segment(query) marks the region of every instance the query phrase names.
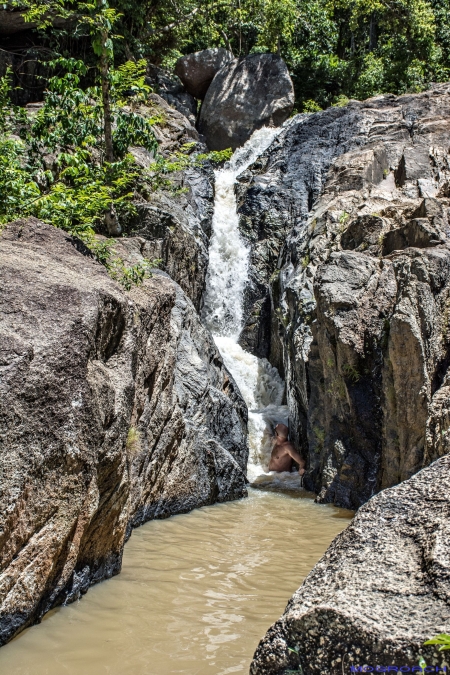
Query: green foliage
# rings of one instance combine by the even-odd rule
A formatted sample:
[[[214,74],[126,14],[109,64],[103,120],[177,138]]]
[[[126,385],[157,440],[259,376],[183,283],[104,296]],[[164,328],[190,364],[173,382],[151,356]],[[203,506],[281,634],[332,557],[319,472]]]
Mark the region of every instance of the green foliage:
[[[199,166],[203,163],[208,161],[215,165],[219,165],[227,161],[231,158],[232,152],[231,148],[220,151],[213,151],[206,153],[190,154],[196,145],[196,143],[187,143],[178,151],[168,157],[157,156],[155,160],[150,166],[146,173],[150,180],[152,192],[153,191],[165,188],[178,193],[184,189],[175,187],[170,176],[191,167]]]
[[[361,375],[356,367],[351,364],[344,364],[342,368],[344,375],[354,383],[356,383],[360,380],[361,376]]]
[[[141,450],[140,444],[140,438],[138,430],[134,427],[132,425],[129,429],[126,442],[126,448],[129,456],[133,457]]]
[[[342,107],[346,106],[349,102],[349,98],[344,94],[340,94],[339,96],[335,97],[335,99],[333,99],[332,106],[335,107]]]
[[[309,99],[303,103],[303,107],[302,112],[307,113],[312,113],[321,111],[322,109],[319,104],[315,101],[311,99]]]
[[[134,286],[141,285],[146,278],[150,278],[152,274],[152,270],[160,264],[162,260],[155,260],[151,261],[146,259],[132,266],[126,266],[120,258],[115,258],[107,264],[111,276],[119,282],[128,291]]]
[[[316,426],[313,429],[314,434],[320,446],[323,446],[325,439],[326,434],[324,429],[320,427]]]
[[[102,105],[98,88],[92,87],[82,90],[79,86],[80,78],[85,71],[84,64],[75,60],[59,59],[52,65],[71,69],[63,75],[50,78],[43,107],[37,112],[27,136],[28,154],[28,164],[21,170],[29,178],[25,182],[33,197],[32,201],[17,198],[16,210],[19,215],[32,214],[79,237],[89,246],[96,228],[101,227],[105,213],[113,204],[120,217],[125,217],[131,214],[134,208],[132,203],[133,191],[139,178],[140,170],[130,155],[126,154],[129,145],[140,145],[156,152],[157,144],[149,122],[135,113],[127,113],[115,106],[113,112],[116,123],[113,138],[118,160],[113,163],[102,162]],[[55,157],[50,170],[46,168],[42,158],[50,156]],[[13,214],[10,207],[8,217]]]
[[[291,41],[294,33],[298,12],[297,3],[293,0],[263,0],[262,5],[262,13],[265,19],[260,26],[257,44],[257,46],[264,46],[269,51],[280,53],[281,49],[281,40],[287,41]]]
[[[67,71],[62,75],[54,76],[49,79],[43,107],[38,113],[33,123],[30,145],[32,151],[37,158],[47,150],[51,152],[58,148],[103,148],[103,105],[100,90],[96,86],[80,89],[80,78],[87,73],[83,62],[72,59],[58,58],[49,64],[55,68],[63,68]],[[123,158],[130,145],[142,146],[151,151],[157,151],[157,142],[152,129],[153,120],[148,120],[132,111],[123,110],[125,92],[128,85],[127,76],[132,69],[125,64],[121,71],[112,71],[111,99],[114,128],[113,133],[113,143],[117,159]],[[130,92],[132,97],[141,96],[146,92],[145,86],[141,87],[140,76],[134,89]],[[129,70],[124,74],[125,66]]]
[[[104,213],[113,205],[120,216],[125,216],[133,212],[132,195],[131,189],[138,176],[133,159],[129,156],[119,162],[97,166],[87,160],[85,151],[80,150],[72,154],[62,154],[59,158],[63,167],[59,173],[58,178],[41,197],[30,206],[31,212],[45,222],[49,222],[57,227],[67,230],[84,240],[84,233],[89,233],[103,222]]]
[[[115,120],[116,126],[113,132],[113,144],[116,157],[123,157],[127,151],[129,146],[138,146],[143,147],[150,151],[156,152],[157,148],[157,143],[152,128],[153,122],[133,112],[118,111],[115,116]]]
[[[50,78],[43,106],[29,119],[9,102],[10,82],[9,73],[0,80],[0,225],[21,217],[33,215],[76,236],[109,271],[110,275],[128,290],[134,285],[140,285],[160,261],[145,260],[130,267],[114,253],[114,240],[98,237],[104,228],[105,213],[113,207],[122,225],[135,214],[134,197],[137,192],[171,185],[169,174],[206,161],[220,163],[230,158],[231,150],[198,155],[194,151],[196,143],[189,143],[171,158],[165,159],[157,154],[157,144],[152,127],[159,117],[146,119],[128,106],[125,110],[119,105],[145,96],[148,92],[144,79],[143,63],[126,64],[112,73],[111,98],[114,123],[113,140],[117,159],[113,162],[105,162],[103,152],[102,100],[98,87],[80,88],[80,80],[86,73],[86,64],[71,58],[60,58],[51,63],[54,68],[63,69],[63,73]],[[155,154],[155,161],[150,171],[142,170],[128,151],[129,144],[144,147]]]
[[[112,62],[113,53],[120,63],[128,63],[122,76],[139,89],[144,85],[143,74],[130,71],[134,66],[138,71],[143,58],[172,69],[180,55],[206,48],[220,46],[231,50],[235,56],[264,52],[277,52],[286,60],[295,84],[298,110],[309,112],[324,108],[340,101],[341,97],[362,99],[384,92],[399,93],[422,90],[431,82],[450,80],[450,8],[448,0],[367,0],[198,0],[142,0],[93,0],[89,2],[62,0],[10,0],[10,4],[28,7],[28,19],[38,22],[41,27],[50,26],[52,15],[78,18],[74,38],[89,36],[92,41],[92,51],[98,59],[105,58]]]
[[[5,76],[0,79],[0,133],[5,131],[6,129],[8,117],[11,105],[10,102],[10,87],[11,89],[10,80],[11,72],[10,68],[8,68]]]
[[[74,13],[69,3],[65,3],[64,0],[14,0],[9,4],[24,11],[24,15],[25,21],[38,25],[42,29],[52,26],[52,20],[54,16],[65,18],[69,17]]]
[[[440,634],[425,642],[424,641],[424,645],[439,645],[439,651],[450,650],[450,634]]]
[[[84,64],[71,59],[59,59],[53,66],[69,68],[69,72],[51,78],[43,106],[23,131],[23,141],[11,134],[25,121],[8,101],[10,85],[8,74],[0,80],[0,222],[4,224],[16,218],[33,215],[78,237],[127,289],[134,283],[139,284],[149,273],[151,262],[147,262],[127,268],[113,253],[111,240],[104,241],[96,236],[96,232],[102,229],[105,212],[113,206],[122,221],[134,213],[133,194],[141,178],[142,171],[127,152],[128,144],[138,144],[156,152],[157,144],[149,122],[135,113],[126,113],[117,108],[115,115],[117,120],[114,139],[120,159],[112,163],[103,162],[101,157],[102,115],[100,98],[97,88],[93,87],[83,91],[78,85],[85,70]],[[50,168],[45,164],[47,157],[50,161]]]
[[[128,60],[111,73],[111,83],[118,105],[124,106],[126,103],[134,105],[145,101],[148,95],[152,90],[150,86],[145,83],[146,67],[148,66],[144,58],[136,62]]]
[[[21,126],[26,125],[26,113],[23,108],[11,104],[10,96],[12,85],[12,71],[10,67],[7,67],[4,77],[0,77],[0,134],[10,133],[13,131],[19,131]]]
[[[71,6],[75,9],[79,25],[86,26],[91,36],[93,51],[97,57],[105,57],[112,61],[114,52],[114,47],[113,38],[118,38],[121,36],[112,35],[111,31],[117,22],[120,16],[116,9],[109,7],[108,3],[104,0],[98,0],[95,2],[87,2],[65,3],[66,7]],[[37,1],[33,0],[33,4]]]
[[[40,196],[40,192],[39,187],[30,174],[23,166],[23,162],[25,151],[25,146],[23,142],[15,139],[5,137],[0,134],[0,225],[7,223],[22,214],[20,208],[21,204],[30,203]]]
[[[427,645],[439,645],[439,651],[450,650],[450,634],[440,634],[422,644]],[[425,660],[421,654],[418,662],[423,674],[427,668],[427,664]]]
[[[230,160],[233,153],[232,148],[228,148],[220,151],[212,151],[206,154],[200,154],[196,156],[196,162],[209,161],[213,164],[218,165]]]

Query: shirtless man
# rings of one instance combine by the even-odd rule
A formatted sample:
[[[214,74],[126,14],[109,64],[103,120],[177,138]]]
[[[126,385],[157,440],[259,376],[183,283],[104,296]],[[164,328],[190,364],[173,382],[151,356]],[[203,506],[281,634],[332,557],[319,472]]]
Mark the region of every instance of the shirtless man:
[[[305,462],[299,453],[295,450],[293,445],[288,440],[288,427],[280,422],[275,428],[274,445],[269,464],[269,471],[274,471],[278,472],[291,471],[293,459],[299,464],[299,475],[302,476],[305,472]]]

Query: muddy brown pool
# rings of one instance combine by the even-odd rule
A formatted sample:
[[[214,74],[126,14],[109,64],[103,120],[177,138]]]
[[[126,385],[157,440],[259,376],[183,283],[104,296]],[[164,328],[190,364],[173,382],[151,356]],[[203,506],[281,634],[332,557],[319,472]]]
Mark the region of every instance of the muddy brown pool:
[[[0,650],[0,675],[226,675],[234,673],[247,673],[254,649],[270,624],[280,616],[290,596],[316,563],[331,541],[348,523],[349,513],[331,506],[317,505],[304,493],[290,494],[250,489],[248,499],[204,508],[162,521],[153,521],[136,530],[126,546],[122,574],[92,588],[80,602],[51,611],[41,624],[28,629]]]

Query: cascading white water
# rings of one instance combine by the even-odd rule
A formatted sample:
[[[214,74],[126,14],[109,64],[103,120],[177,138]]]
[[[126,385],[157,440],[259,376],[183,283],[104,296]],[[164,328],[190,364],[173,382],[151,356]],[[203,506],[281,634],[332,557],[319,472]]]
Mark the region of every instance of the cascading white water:
[[[239,223],[234,186],[237,178],[273,141],[281,129],[265,127],[256,131],[243,147],[236,150],[231,159],[224,168],[215,172],[215,200],[212,227],[213,232],[209,249],[209,263],[206,281],[206,291],[204,300],[203,319],[215,336],[227,336],[236,341],[242,328],[243,314],[243,295],[248,276],[249,250],[239,233]]]
[[[203,320],[211,331],[227,367],[233,376],[249,409],[249,450],[248,477],[253,484],[266,483],[295,488],[301,484],[298,474],[268,472],[273,428],[279,421],[288,424],[287,406],[283,406],[284,383],[277,370],[265,359],[260,359],[242,349],[237,341],[243,326],[243,298],[245,287],[248,281],[249,249],[240,235],[235,192],[236,178],[266,150],[281,130],[266,127],[256,131],[243,147],[238,149],[224,168],[215,172],[215,200],[205,297],[204,297]]]

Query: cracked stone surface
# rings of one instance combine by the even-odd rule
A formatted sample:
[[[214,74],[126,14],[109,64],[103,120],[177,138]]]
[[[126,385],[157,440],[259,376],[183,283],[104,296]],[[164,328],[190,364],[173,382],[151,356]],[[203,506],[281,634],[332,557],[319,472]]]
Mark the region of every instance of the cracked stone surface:
[[[152,518],[163,518],[201,506],[246,496],[247,409],[210,336],[200,322],[194,306],[176,283],[161,271],[128,292],[109,277],[104,267],[80,252],[68,234],[32,218],[9,224],[0,235],[0,645],[6,642],[26,626],[40,620],[50,607],[79,598],[91,585],[120,572],[124,542],[131,529]],[[116,251],[130,265],[142,260],[143,238],[118,239]]]
[[[355,510],[380,489],[398,484],[449,450],[448,404],[450,352],[449,314],[450,298],[449,198],[450,194],[450,91],[448,85],[437,85],[429,92],[398,97],[386,95],[313,114],[293,117],[268,149],[240,178],[236,190],[239,207],[241,232],[251,247],[250,281],[245,298],[247,322],[240,339],[242,345],[275,364],[286,379],[292,438],[307,458],[306,486],[322,500]]]

